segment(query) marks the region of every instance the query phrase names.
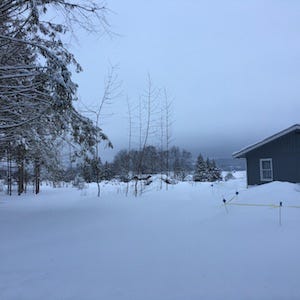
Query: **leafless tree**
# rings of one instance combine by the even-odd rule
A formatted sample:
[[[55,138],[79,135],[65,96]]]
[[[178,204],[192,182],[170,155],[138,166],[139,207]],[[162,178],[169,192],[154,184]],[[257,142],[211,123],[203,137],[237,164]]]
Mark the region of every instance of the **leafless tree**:
[[[129,191],[130,177],[130,169],[132,160],[131,153],[132,135],[132,110],[129,98],[128,99],[128,95],[126,100],[127,102],[128,121],[128,131],[129,129],[128,138],[128,151],[127,168],[127,175],[126,192],[126,196],[127,196]]]
[[[158,110],[158,106],[157,102],[160,92],[153,84],[151,79],[150,74],[148,74],[147,87],[145,94],[140,98],[139,105],[139,137],[140,143],[139,160],[137,168],[137,174],[135,177],[135,195],[139,194],[138,193],[138,182],[143,180],[142,171],[142,167],[146,148],[151,137],[156,131],[156,122],[155,117],[157,117]]]
[[[172,103],[169,99],[166,88],[164,90],[165,106],[164,108],[165,112],[165,138],[166,160],[166,173],[167,177],[166,182],[166,189],[168,189],[168,181],[170,168],[169,163],[169,151],[171,143],[171,127],[172,123],[171,118],[171,107]]]
[[[104,83],[104,91],[101,99],[100,100],[99,104],[96,108],[88,107],[84,105],[85,109],[84,113],[93,115],[92,119],[96,127],[99,128],[101,124],[101,119],[103,116],[103,112],[104,106],[110,105],[114,99],[120,96],[121,88],[121,82],[118,77],[117,71],[118,67],[117,65],[111,65]],[[95,148],[94,155],[91,162],[92,162],[91,166],[96,180],[98,192],[97,191],[97,196],[100,197],[100,185],[102,172],[101,170],[100,147],[99,143],[95,143]],[[113,147],[112,143],[108,140],[107,146],[112,148]]]

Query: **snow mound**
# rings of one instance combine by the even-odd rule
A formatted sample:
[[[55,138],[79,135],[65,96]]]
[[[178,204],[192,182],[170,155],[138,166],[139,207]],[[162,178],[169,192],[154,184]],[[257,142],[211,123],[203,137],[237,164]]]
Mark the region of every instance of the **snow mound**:
[[[236,179],[225,182],[207,183],[182,182],[159,189],[160,181],[155,178],[153,182],[140,197],[134,197],[132,193],[125,194],[128,184],[117,182],[102,182],[101,187],[101,198],[97,198],[97,184],[90,184],[85,194],[76,188],[64,187],[57,189],[43,187],[41,195],[28,194],[23,197],[1,195],[0,212],[0,299],[49,300],[55,299],[92,300],[98,299],[117,300],[130,300],[134,299],[153,300],[175,299],[179,300],[260,299],[268,300],[279,299],[300,299],[299,272],[300,268],[299,251],[300,209],[287,207],[292,204],[300,205],[299,185],[282,182],[275,182],[246,189],[245,179]],[[224,205],[222,201],[224,197],[233,203],[248,204],[277,204],[276,208],[268,206],[244,206]],[[283,200],[283,207],[278,209],[278,202]],[[281,227],[278,223],[281,216]]]

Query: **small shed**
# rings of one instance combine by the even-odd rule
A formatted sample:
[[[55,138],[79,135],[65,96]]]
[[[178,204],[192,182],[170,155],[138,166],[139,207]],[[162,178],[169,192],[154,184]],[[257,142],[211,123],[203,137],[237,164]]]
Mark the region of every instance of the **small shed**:
[[[285,181],[295,183],[300,183],[300,124],[296,124],[252,145],[246,147],[237,152],[233,153],[234,158],[246,158],[247,174],[247,181],[248,185],[256,185],[266,183],[272,181]]]

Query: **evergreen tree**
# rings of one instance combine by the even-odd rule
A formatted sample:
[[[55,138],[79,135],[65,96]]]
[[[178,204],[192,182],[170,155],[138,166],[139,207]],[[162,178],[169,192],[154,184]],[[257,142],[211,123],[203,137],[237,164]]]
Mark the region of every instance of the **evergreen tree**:
[[[212,182],[217,181],[222,179],[221,172],[219,168],[218,169],[214,160],[209,160],[209,158],[208,157],[206,161],[207,169],[207,181],[208,181]]]
[[[207,165],[203,158],[203,157],[200,153],[197,158],[197,160],[194,173],[193,180],[195,181],[204,182],[202,181],[207,181],[208,179]]]
[[[103,167],[103,173],[102,178],[105,180],[111,180],[113,178],[113,174],[112,169],[110,164],[106,161]]]
[[[218,181],[222,180],[222,175],[221,171],[216,165],[215,161],[213,160],[212,159],[211,166],[211,173],[212,181]]]
[[[207,181],[212,182],[213,180],[212,167],[212,163],[209,159],[208,157],[206,160],[207,177]]]
[[[102,163],[100,158],[98,158],[92,157],[94,158],[85,157],[85,159],[81,166],[82,170],[82,175],[85,181],[88,182],[95,182],[99,183],[101,181],[103,173],[102,175],[102,172],[103,168]]]
[[[75,68],[78,73],[82,68],[60,39],[68,30],[72,31],[72,23],[91,29],[96,17],[100,23],[105,24],[104,14],[105,7],[90,1],[83,2],[59,0],[22,0],[18,1],[2,0],[0,6],[1,25],[0,33],[0,125],[1,147],[6,150],[6,156],[18,163],[19,171],[18,179],[19,185],[19,195],[24,189],[24,161],[27,160],[33,164],[36,178],[36,194],[39,190],[40,172],[41,166],[45,167],[54,174],[59,174],[57,152],[56,144],[59,138],[63,138],[67,135],[78,148],[77,155],[81,155],[93,151],[93,147],[102,140],[106,140],[111,145],[105,134],[88,119],[79,114],[73,106],[73,102],[76,98],[77,85],[73,82],[71,69]],[[51,15],[47,12],[54,8],[67,18],[65,25],[54,23]]]

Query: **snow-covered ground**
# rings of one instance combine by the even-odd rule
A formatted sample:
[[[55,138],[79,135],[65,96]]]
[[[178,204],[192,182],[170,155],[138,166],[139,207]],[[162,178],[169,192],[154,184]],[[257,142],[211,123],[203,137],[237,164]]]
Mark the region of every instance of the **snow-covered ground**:
[[[0,194],[0,300],[7,300],[55,300],[100,300],[147,300],[252,299],[300,299],[300,238],[300,185],[276,182],[246,189],[244,173],[239,173],[238,179],[217,183],[212,186],[208,183],[181,183],[169,187],[168,191],[159,191],[154,181],[141,197],[125,196],[124,192],[125,186],[113,184],[102,184],[102,198],[96,198],[96,186],[90,185],[87,189],[63,188],[54,189],[43,187],[41,195],[28,194],[22,197]],[[267,204],[271,206],[244,206],[230,205],[235,203],[246,204]],[[279,211],[278,204],[282,201],[282,226],[279,225]],[[225,208],[223,198],[230,202]]]

